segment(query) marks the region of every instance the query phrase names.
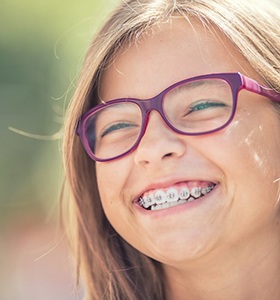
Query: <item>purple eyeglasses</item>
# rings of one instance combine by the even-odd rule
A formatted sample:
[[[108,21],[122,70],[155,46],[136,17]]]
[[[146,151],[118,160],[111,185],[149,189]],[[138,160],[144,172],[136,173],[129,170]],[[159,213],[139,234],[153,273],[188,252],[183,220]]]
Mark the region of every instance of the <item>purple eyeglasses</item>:
[[[175,132],[184,135],[188,135],[192,136],[213,133],[226,127],[233,120],[236,110],[238,95],[239,91],[243,89],[267,97],[273,101],[280,102],[280,94],[270,88],[260,85],[254,80],[239,73],[223,73],[219,74],[209,74],[186,79],[171,85],[156,96],[152,98],[143,100],[132,98],[124,98],[111,100],[96,106],[82,115],[78,122],[77,128],[77,132],[87,153],[93,160],[103,162],[114,160],[130,153],[136,149],[144,134],[148,123],[149,114],[152,110],[156,110],[169,127]]]

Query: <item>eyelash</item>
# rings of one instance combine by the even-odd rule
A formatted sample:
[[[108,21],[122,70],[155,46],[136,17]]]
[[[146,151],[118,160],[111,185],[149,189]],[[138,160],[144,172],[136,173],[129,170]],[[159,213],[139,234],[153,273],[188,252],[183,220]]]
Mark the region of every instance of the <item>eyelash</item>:
[[[116,131],[116,130],[125,128],[133,126],[131,125],[133,124],[125,123],[117,123],[115,124],[114,124],[107,128],[101,133],[101,137],[103,137],[110,133],[111,132]]]
[[[190,112],[198,111],[203,110],[206,108],[213,107],[224,107],[225,105],[225,104],[220,102],[216,102],[204,101],[206,102],[201,102],[195,105],[190,108]]]

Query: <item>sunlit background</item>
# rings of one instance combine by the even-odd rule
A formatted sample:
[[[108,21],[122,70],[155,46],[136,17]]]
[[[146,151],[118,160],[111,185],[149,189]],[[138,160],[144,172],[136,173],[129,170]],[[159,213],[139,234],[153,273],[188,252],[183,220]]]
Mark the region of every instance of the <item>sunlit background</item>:
[[[63,179],[63,170],[61,160],[61,138],[59,133],[63,120],[64,109],[72,95],[76,77],[80,69],[86,49],[92,35],[111,9],[119,1],[95,0],[72,1],[68,0],[0,0],[0,155],[0,300],[19,300],[80,299],[82,292],[76,293],[74,287],[74,273],[59,225],[58,217],[59,195]]]

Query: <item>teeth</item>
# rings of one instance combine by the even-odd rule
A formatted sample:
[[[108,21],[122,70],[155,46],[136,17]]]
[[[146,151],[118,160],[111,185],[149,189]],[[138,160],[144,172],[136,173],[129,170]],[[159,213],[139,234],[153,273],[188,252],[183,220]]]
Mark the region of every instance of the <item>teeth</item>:
[[[144,207],[145,203],[144,199],[142,198],[140,198],[139,201],[139,205],[143,207]]]
[[[201,190],[202,194],[205,195],[211,191],[214,187],[215,186],[211,186],[207,187]]]
[[[190,190],[186,187],[181,188],[179,191],[175,188],[170,188],[165,192],[159,189],[154,192],[152,191],[139,199],[139,205],[147,209],[156,210],[167,208],[188,202],[192,202],[198,198],[207,194],[212,191],[215,186],[214,184],[204,188],[199,187],[195,187]]]
[[[197,198],[190,197],[187,202],[191,202],[195,200]]]
[[[177,206],[179,202],[181,204],[188,202],[185,200],[180,200],[177,202],[167,202],[153,206],[152,205],[151,210],[158,210],[168,208],[175,206]]]
[[[191,190],[191,195],[195,198],[197,198],[201,196],[201,188],[200,187],[196,187]]]
[[[157,204],[161,204],[167,201],[167,195],[164,191],[160,190],[157,190],[157,191],[154,196],[155,202]]]
[[[147,208],[152,205],[156,203],[154,198],[152,194],[150,194],[146,196],[141,199],[143,204],[141,205],[145,208]]]
[[[180,192],[180,199],[188,199],[190,195],[189,189],[187,188],[182,188]]]
[[[167,200],[169,202],[177,202],[179,200],[179,196],[178,191],[174,188],[172,188],[168,190],[166,194]]]
[[[183,204],[187,202],[188,201],[184,199],[180,199],[180,201],[179,199],[177,203],[179,204]]]

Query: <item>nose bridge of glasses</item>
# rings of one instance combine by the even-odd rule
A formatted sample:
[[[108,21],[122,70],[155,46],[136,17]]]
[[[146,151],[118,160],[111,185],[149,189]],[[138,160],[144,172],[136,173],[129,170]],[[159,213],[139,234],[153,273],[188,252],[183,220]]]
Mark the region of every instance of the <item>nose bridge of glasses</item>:
[[[141,107],[141,109],[145,116],[146,119],[148,115],[151,111],[155,110],[156,111],[164,118],[162,107],[162,103],[163,93],[161,93],[154,97],[144,100],[139,100],[137,101],[139,106]]]
[[[140,107],[142,111],[142,132],[141,136],[143,136],[146,132],[147,127],[149,122],[150,114],[152,111],[156,111],[162,119],[167,125],[169,127],[171,126],[170,125],[165,115],[162,102],[166,92],[164,91],[154,97],[148,99],[142,100],[137,100],[138,104]]]

